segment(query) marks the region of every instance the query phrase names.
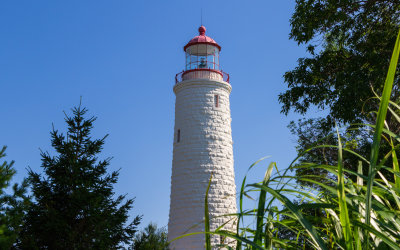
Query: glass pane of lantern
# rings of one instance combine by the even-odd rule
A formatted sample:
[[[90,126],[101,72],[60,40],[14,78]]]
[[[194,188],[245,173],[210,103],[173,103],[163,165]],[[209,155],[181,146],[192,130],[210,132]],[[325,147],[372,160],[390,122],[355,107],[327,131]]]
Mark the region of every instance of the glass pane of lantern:
[[[217,48],[215,46],[209,45],[207,49],[207,53],[208,55],[212,55],[216,54],[216,52]]]
[[[216,68],[214,66],[214,55],[208,55],[207,58],[207,68],[212,69]]]
[[[203,69],[207,68],[207,57],[205,56],[200,56],[199,58],[198,67],[201,69]]]
[[[207,54],[207,45],[205,44],[199,44],[197,45],[192,47],[197,47],[197,55],[202,56],[206,56]]]
[[[191,54],[192,54],[192,46],[191,46],[186,49],[186,53]]]
[[[190,58],[190,62],[192,63],[196,63],[197,61],[197,56],[195,55],[191,55]]]
[[[190,59],[190,54],[186,52],[185,54],[186,56],[185,65],[186,69],[185,67],[186,70],[189,69]]]

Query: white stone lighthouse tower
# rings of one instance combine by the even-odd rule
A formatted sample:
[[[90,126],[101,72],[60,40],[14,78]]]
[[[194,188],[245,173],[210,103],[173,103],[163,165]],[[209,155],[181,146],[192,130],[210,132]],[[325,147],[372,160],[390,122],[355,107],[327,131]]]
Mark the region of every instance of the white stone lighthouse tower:
[[[209,213],[211,218],[210,229],[214,230],[233,218],[220,216],[236,212],[236,190],[234,177],[230,106],[229,97],[231,90],[231,86],[229,82],[229,75],[220,70],[219,55],[221,48],[213,39],[205,35],[206,30],[203,25],[199,29],[199,35],[193,38],[184,48],[186,56],[186,66],[184,71],[176,75],[176,83],[173,89],[176,95],[172,174],[171,183],[171,198],[168,229],[168,238],[171,240],[186,233],[204,231],[204,201],[207,187],[211,174],[214,174],[208,196],[209,206]],[[204,233],[183,238],[172,242],[171,249],[181,250],[194,249],[204,249],[205,243]],[[231,239],[224,239],[218,236],[212,236],[211,240],[214,247],[222,240],[226,243],[232,241]],[[231,221],[224,226],[225,230],[235,231],[236,221]]]

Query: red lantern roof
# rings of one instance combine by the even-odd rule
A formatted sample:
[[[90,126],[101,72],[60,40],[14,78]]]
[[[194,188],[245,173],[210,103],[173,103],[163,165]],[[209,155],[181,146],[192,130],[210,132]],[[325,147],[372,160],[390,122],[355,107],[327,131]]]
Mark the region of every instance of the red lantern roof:
[[[188,47],[195,44],[209,44],[218,47],[220,51],[221,49],[221,47],[211,38],[205,35],[206,29],[204,26],[200,26],[198,30],[199,30],[199,35],[190,40],[184,47],[185,52],[187,48]]]

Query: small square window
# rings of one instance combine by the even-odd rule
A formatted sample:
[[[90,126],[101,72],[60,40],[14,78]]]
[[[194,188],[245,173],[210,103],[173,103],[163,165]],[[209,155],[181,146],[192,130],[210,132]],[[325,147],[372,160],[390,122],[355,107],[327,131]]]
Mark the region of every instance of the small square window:
[[[214,95],[214,101],[215,107],[219,107],[219,95]]]

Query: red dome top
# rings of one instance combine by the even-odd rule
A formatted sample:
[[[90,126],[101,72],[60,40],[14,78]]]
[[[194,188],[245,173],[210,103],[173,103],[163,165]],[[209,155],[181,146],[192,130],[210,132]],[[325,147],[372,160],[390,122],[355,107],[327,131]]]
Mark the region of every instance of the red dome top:
[[[190,40],[184,47],[185,52],[187,48],[188,47],[195,44],[208,44],[216,46],[220,51],[221,49],[221,47],[211,38],[205,35],[206,28],[204,26],[200,26],[198,30],[199,30],[199,35]]]

